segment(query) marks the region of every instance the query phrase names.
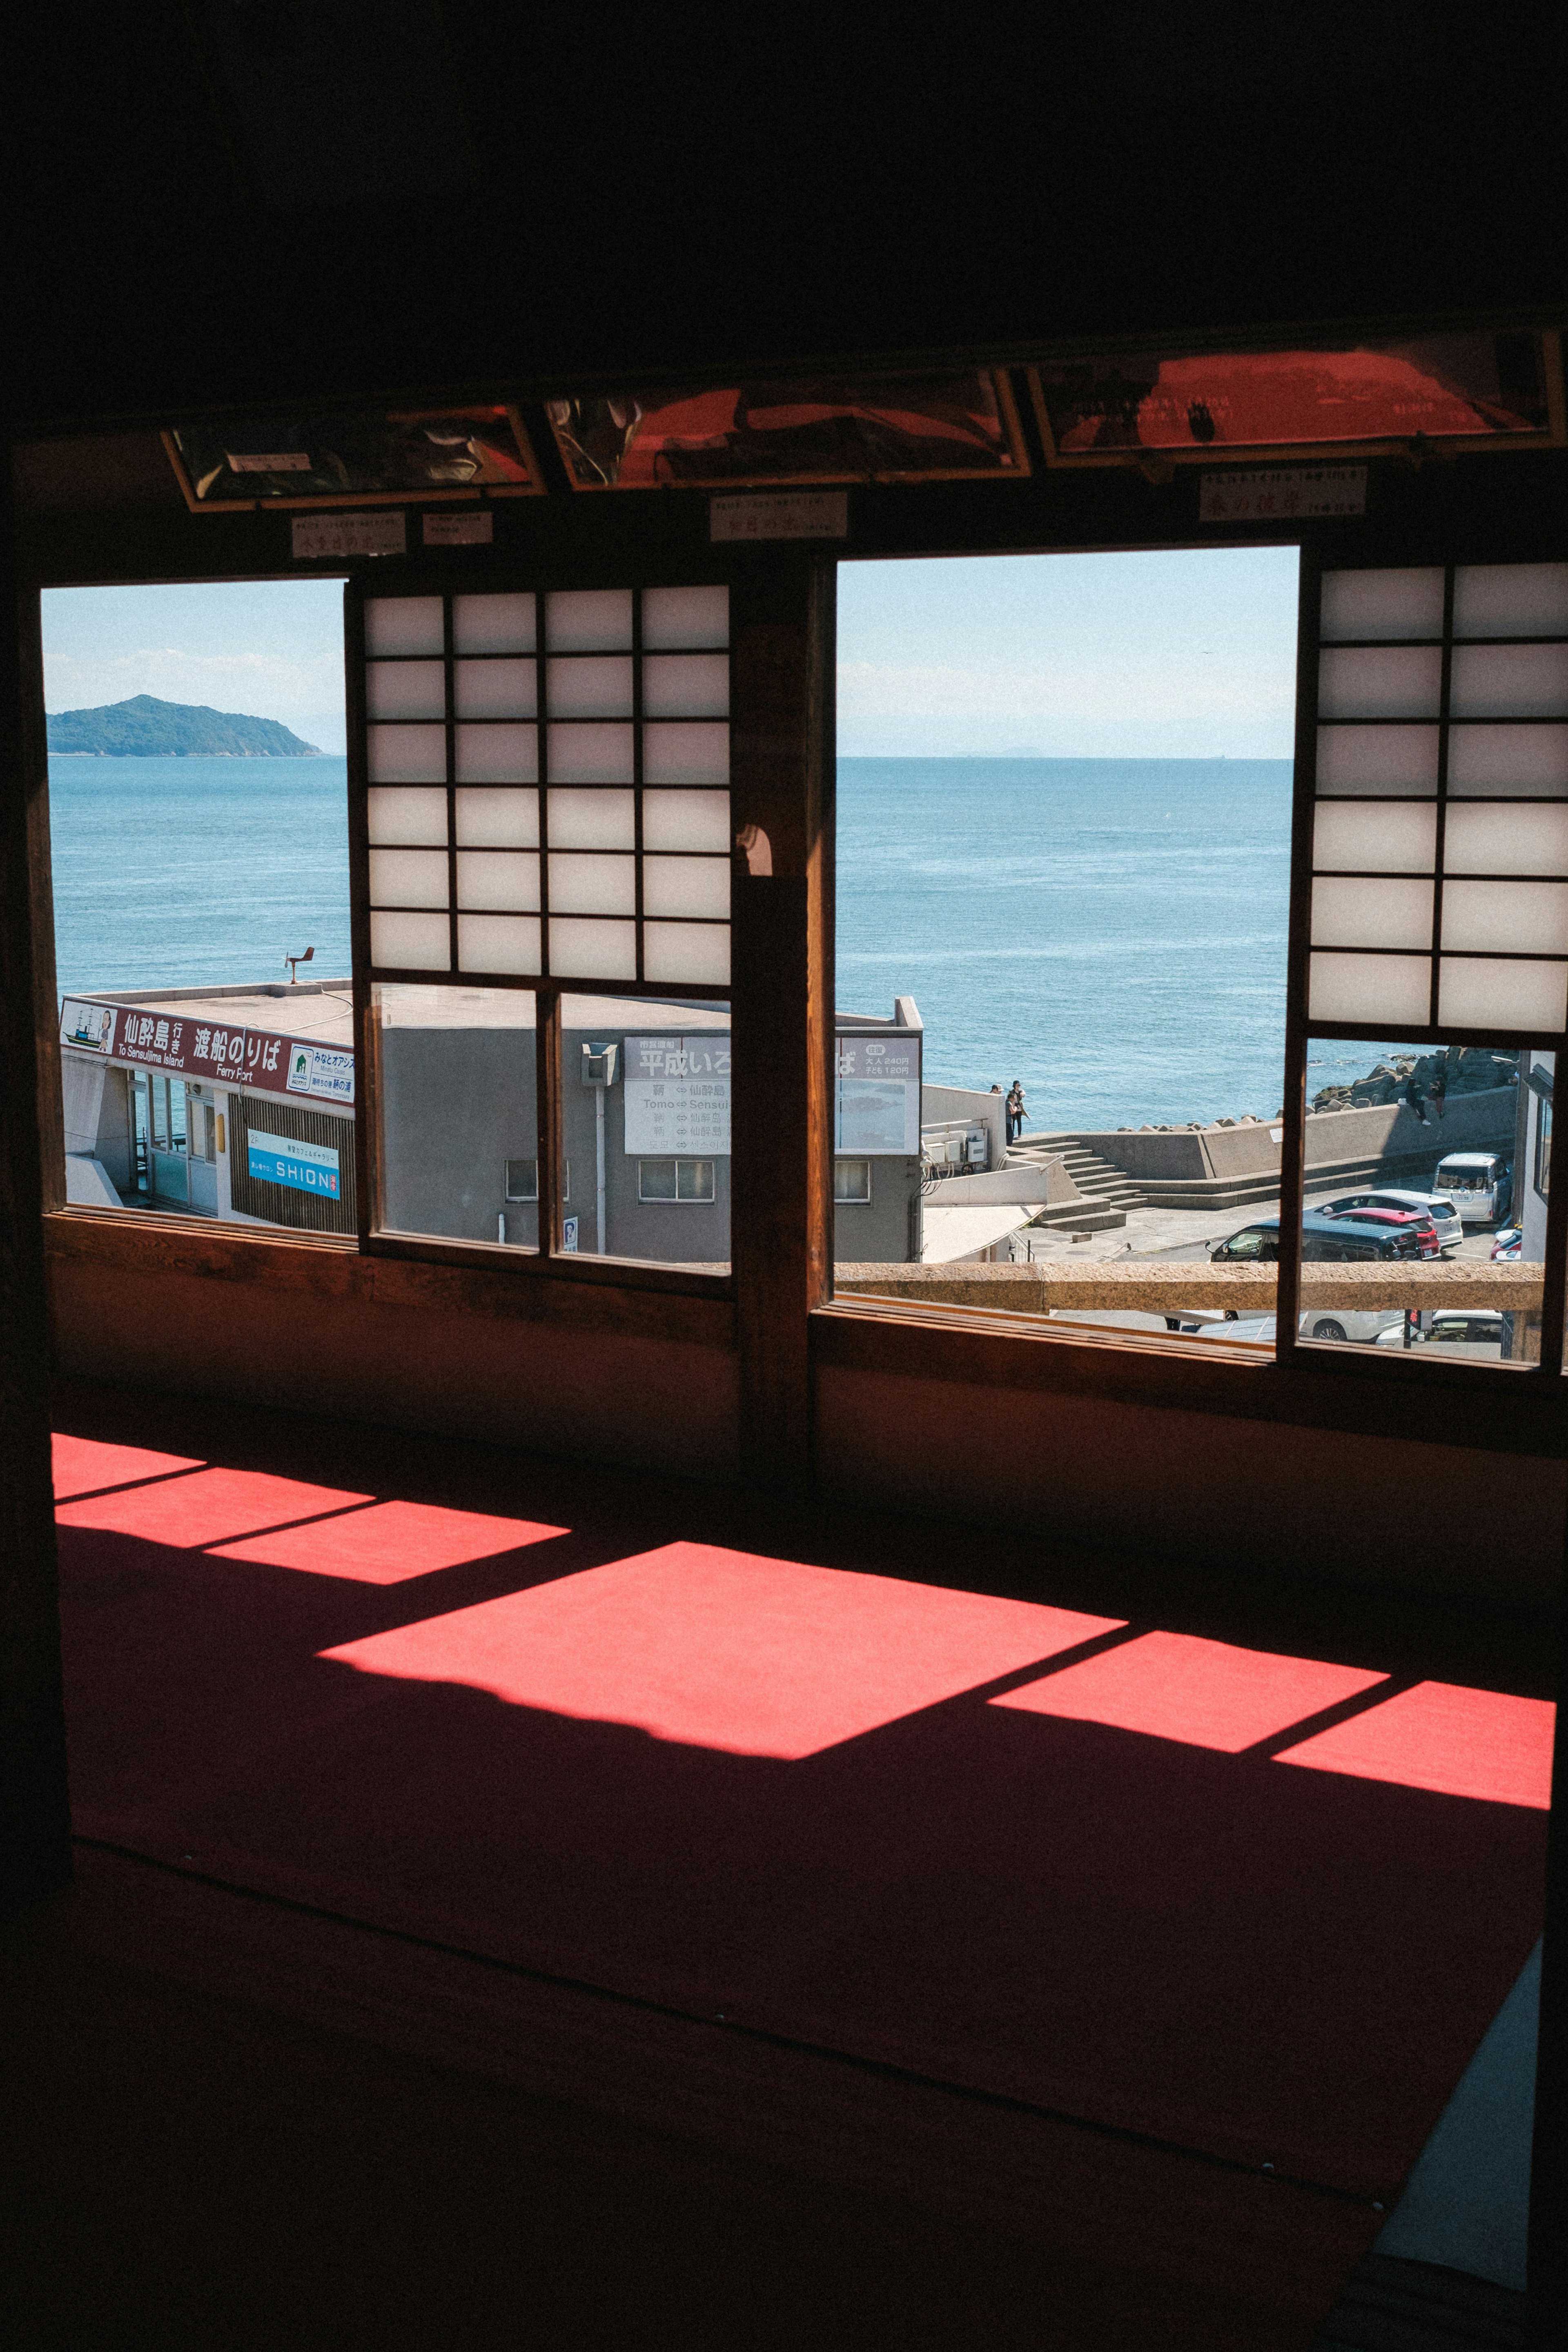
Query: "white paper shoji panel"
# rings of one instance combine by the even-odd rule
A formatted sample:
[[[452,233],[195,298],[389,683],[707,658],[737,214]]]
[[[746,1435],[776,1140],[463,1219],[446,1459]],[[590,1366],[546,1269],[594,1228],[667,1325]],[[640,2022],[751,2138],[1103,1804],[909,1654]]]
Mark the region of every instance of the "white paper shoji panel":
[[[447,795],[444,788],[437,786],[372,786],[367,793],[368,839],[373,846],[445,845],[447,828]]]
[[[537,667],[531,658],[497,656],[487,658],[459,658],[454,661],[454,708],[458,719],[527,719],[537,715]]]
[[[374,907],[445,908],[448,903],[448,871],[446,849],[371,848],[369,855],[370,903]]]
[[[542,927],[539,916],[458,915],[458,970],[467,972],[535,977],[542,969]]]
[[[1441,1026],[1527,1031],[1561,1026],[1568,973],[1568,564],[1458,566],[1449,587],[1443,570],[1332,572],[1322,580],[1309,1018],[1383,1028]]]
[[[536,599],[529,593],[458,595],[453,600],[453,639],[455,651],[460,655],[483,655],[534,652],[536,645]]]
[[[455,773],[458,783],[536,782],[539,772],[538,728],[532,724],[459,723],[455,730]]]
[[[712,583],[690,587],[478,593],[442,597],[372,597],[365,604],[368,820],[373,937],[405,969],[447,970],[450,952],[437,936],[455,886],[458,970],[551,973],[584,979],[728,984],[731,878],[729,591]]]
[[[373,719],[444,719],[446,710],[445,667],[440,661],[371,661],[366,664],[366,700],[368,716]]]
[[[499,912],[538,912],[540,908],[541,869],[538,852],[487,850],[459,850],[457,856],[457,904],[459,910]]]
[[[1441,638],[1443,632],[1445,578],[1441,566],[1415,569],[1330,570],[1321,576],[1321,635],[1324,643],[1347,640]]]
[[[449,921],[447,914],[373,910],[370,918],[372,962],[379,969],[446,971],[451,969]]]
[[[1455,577],[1453,625],[1456,637],[1568,636],[1568,563],[1458,566]]]
[[[444,617],[442,598],[438,595],[405,598],[371,598],[364,606],[366,655],[397,656],[423,655],[440,656],[444,651]]]
[[[540,836],[539,794],[536,790],[499,787],[459,787],[456,793],[456,841],[459,847],[538,848]]]

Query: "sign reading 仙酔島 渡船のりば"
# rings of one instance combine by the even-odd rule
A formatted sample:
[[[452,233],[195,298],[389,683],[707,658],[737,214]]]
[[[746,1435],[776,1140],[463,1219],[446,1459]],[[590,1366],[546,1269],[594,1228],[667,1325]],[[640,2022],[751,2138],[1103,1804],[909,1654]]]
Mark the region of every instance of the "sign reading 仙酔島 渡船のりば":
[[[721,1158],[730,1154],[731,1038],[726,1034],[627,1036],[624,1086],[625,1151],[629,1156]]]
[[[866,1157],[913,1157],[921,1151],[921,1031],[878,1034],[862,1031],[837,1034],[834,1104],[834,1151],[838,1154]]]
[[[336,1149],[250,1129],[247,1137],[248,1173],[253,1180],[273,1182],[288,1188],[321,1194],[336,1201],[341,1198],[340,1154]]]
[[[224,1024],[207,1015],[197,1018],[168,1006],[109,1005],[68,997],[62,1005],[60,1036],[63,1045],[100,1053],[112,1060],[167,1072],[189,1079],[350,1103],[354,1099],[354,1057],[352,1050],[326,1047],[278,1034]]]

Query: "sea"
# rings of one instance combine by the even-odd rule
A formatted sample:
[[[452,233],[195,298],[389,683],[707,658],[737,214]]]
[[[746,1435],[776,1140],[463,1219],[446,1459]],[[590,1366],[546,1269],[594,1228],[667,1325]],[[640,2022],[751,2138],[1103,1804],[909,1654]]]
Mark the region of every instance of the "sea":
[[[1274,1115],[1281,1099],[1291,770],[1289,761],[860,758],[838,761],[837,1002],[843,1011],[889,1015],[896,996],[913,997],[924,1025],[927,1081],[984,1089],[1023,1081],[1032,1131]],[[342,759],[59,758],[49,761],[59,990],[152,988],[287,979],[284,958],[315,947],[311,977],[349,971],[345,762]]]

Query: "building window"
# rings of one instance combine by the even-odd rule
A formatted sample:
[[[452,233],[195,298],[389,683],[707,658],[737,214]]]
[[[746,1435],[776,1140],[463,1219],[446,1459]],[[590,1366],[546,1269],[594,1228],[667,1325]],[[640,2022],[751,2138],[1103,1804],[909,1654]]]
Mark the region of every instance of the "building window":
[[[706,1160],[638,1160],[638,1197],[641,1202],[712,1202],[715,1197],[714,1161]]]
[[[834,1197],[836,1203],[868,1204],[871,1199],[871,1161],[866,1157],[837,1157],[834,1164]]]
[[[1540,1101],[1535,1155],[1534,1181],[1536,1190],[1544,1198],[1548,1195],[1552,1141],[1552,1104],[1551,1100],[1543,1098]]]
[[[509,1202],[536,1202],[538,1198],[538,1172],[537,1159],[508,1159],[504,1164],[504,1197]]]

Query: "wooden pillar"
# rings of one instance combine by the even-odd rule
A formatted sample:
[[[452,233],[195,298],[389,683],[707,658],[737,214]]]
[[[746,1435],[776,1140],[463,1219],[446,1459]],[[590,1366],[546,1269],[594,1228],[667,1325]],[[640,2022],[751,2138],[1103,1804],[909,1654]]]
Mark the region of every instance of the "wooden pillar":
[[[47,1333],[41,1220],[46,1196],[60,1190],[62,1130],[58,1055],[39,1047],[55,1031],[53,934],[45,765],[37,670],[37,599],[19,600],[8,464],[0,520],[11,622],[0,656],[0,1906],[6,1910],[64,1884],[71,1874],[49,1444]]]
[[[762,551],[733,585],[732,814],[737,831],[754,825],[765,838],[768,872],[752,872],[746,855],[736,854],[732,999],[733,1040],[731,1249],[737,1292],[742,1475],[773,1488],[804,1489],[812,1475],[808,1314],[830,1294],[832,1235],[831,1170],[833,705],[832,688],[834,565],[795,548]]]

